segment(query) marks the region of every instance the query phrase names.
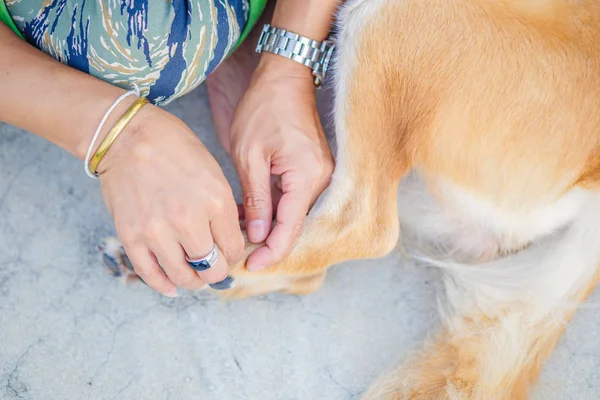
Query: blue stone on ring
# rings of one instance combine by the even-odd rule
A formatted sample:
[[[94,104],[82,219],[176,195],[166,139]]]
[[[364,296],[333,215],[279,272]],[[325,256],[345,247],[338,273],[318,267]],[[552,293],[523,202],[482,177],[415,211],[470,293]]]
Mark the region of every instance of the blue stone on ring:
[[[211,268],[217,261],[220,255],[220,250],[215,244],[209,254],[203,257],[195,259],[191,259],[186,256],[186,260],[191,268],[198,272],[202,272],[207,270]]]
[[[201,260],[187,260],[187,261],[191,268],[198,272],[202,272],[207,270],[211,268],[211,266],[208,260],[203,259]]]

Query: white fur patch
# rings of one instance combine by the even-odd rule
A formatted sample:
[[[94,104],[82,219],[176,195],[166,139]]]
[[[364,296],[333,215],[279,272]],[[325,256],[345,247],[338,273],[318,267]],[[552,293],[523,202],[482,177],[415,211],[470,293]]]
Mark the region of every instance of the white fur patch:
[[[445,182],[438,185],[443,198],[440,200],[431,196],[417,175],[413,173],[400,185],[399,212],[403,237],[414,250],[416,257],[445,270],[449,304],[445,306],[466,310],[476,307],[481,309],[497,307],[499,302],[505,303],[521,301],[544,313],[566,306],[573,291],[585,284],[597,270],[600,259],[600,201],[600,193],[576,188],[567,193],[553,204],[545,204],[533,209],[499,210],[490,203]],[[529,245],[515,254],[502,256],[497,251],[515,249]]]
[[[551,204],[542,204],[535,208],[501,209],[492,203],[441,179],[434,183],[437,196],[432,195],[416,173],[414,172],[400,184],[399,201],[399,212],[403,234],[408,244],[414,246],[422,253],[429,256],[446,258],[453,261],[472,263],[486,261],[494,257],[500,252],[504,253],[518,250],[535,242],[543,237],[557,232],[575,218],[592,193],[578,188],[573,189]]]

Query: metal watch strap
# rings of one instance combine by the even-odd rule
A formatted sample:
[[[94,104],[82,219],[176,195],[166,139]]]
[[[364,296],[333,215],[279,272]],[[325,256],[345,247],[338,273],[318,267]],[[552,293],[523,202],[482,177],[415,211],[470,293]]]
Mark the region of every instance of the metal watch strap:
[[[319,42],[289,31],[283,29],[272,27],[267,23],[263,28],[256,48],[256,52],[260,53],[264,51],[279,55],[302,64],[312,69],[314,78],[314,82],[317,87],[320,87],[326,76],[329,65],[335,46],[334,41],[330,40],[326,40]]]

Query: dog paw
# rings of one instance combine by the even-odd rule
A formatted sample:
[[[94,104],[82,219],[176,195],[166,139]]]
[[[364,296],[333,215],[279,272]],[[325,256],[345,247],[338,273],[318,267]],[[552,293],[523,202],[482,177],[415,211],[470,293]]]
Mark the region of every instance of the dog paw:
[[[98,247],[102,254],[102,260],[106,269],[112,276],[122,278],[127,284],[136,281],[142,281],[137,275],[119,240],[114,237],[107,237],[100,243]]]

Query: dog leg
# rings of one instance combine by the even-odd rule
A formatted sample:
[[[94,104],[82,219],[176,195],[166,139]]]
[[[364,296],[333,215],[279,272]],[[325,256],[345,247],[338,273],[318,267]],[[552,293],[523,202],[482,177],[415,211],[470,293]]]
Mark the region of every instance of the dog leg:
[[[390,252],[397,244],[399,233],[397,210],[397,188],[400,177],[407,169],[397,162],[397,150],[384,140],[380,143],[369,143],[362,130],[350,129],[343,131],[344,137],[341,141],[338,127],[338,138],[339,154],[336,169],[331,183],[308,216],[304,226],[290,254],[279,264],[258,272],[249,272],[240,264],[231,271],[237,287],[222,294],[228,297],[244,297],[271,291],[283,291],[299,294],[303,294],[318,288],[322,282],[327,267],[345,260],[381,257]],[[257,247],[252,245],[248,249],[248,253]]]
[[[597,209],[598,196],[595,196],[565,231],[549,236],[516,255],[477,265],[463,265],[432,261],[444,269],[447,298],[442,331],[404,365],[390,375],[384,377],[369,390],[364,398],[370,400],[429,399],[516,400],[528,399],[530,385],[538,376],[543,361],[549,356],[563,332],[569,319],[597,284],[600,261],[600,213]]]

